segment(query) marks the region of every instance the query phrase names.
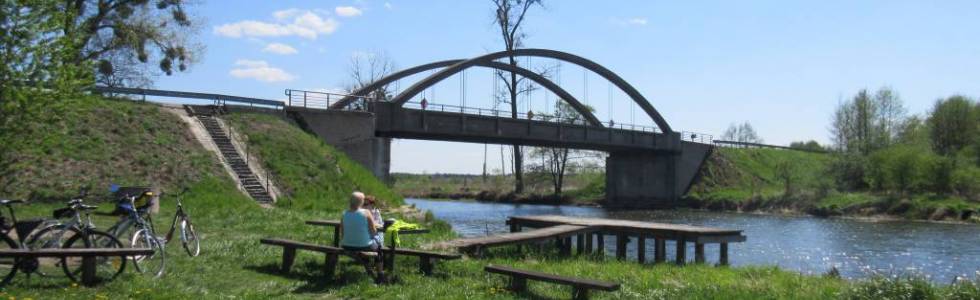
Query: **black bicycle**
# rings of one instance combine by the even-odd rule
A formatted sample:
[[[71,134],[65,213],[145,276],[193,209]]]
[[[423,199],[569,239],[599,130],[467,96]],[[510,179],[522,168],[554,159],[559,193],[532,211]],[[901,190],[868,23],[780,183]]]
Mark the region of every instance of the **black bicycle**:
[[[0,248],[7,249],[27,249],[26,245],[26,241],[32,232],[40,225],[46,221],[42,219],[18,220],[12,205],[24,203],[23,200],[5,200],[0,200],[0,205],[7,207],[10,223],[0,210],[0,241]],[[17,258],[8,257],[4,258],[0,258],[0,285],[4,285],[8,283],[18,271],[27,274],[40,274],[39,269],[39,260],[36,258]],[[11,238],[12,233],[17,239]]]
[[[176,212],[172,220],[170,229],[166,235],[164,241],[165,244],[172,240],[173,235],[178,227],[180,230],[180,235],[179,235],[182,245],[185,250],[191,257],[197,257],[200,253],[200,239],[194,228],[189,215],[185,210],[181,200],[182,196],[188,191],[185,188],[176,198]]]
[[[83,204],[84,193],[77,198],[70,200],[65,208],[58,209],[53,212],[55,218],[66,220],[48,224],[30,235],[27,246],[45,248],[55,248],[59,245],[63,248],[124,248],[123,244],[114,236],[103,231],[97,230],[91,219],[90,212],[96,210],[98,206]],[[39,259],[39,268],[46,274],[54,273],[44,269],[60,267],[69,278],[74,281],[80,281],[82,269],[82,259],[78,257]],[[97,258],[96,277],[103,281],[112,280],[122,273],[125,268],[127,256],[106,256]]]

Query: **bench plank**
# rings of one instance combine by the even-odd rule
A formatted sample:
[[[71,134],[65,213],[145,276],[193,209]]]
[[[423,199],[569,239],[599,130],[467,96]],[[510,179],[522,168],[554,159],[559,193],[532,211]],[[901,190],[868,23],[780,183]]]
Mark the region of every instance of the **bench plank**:
[[[47,248],[45,249],[32,250],[24,249],[8,249],[0,250],[0,257],[75,257],[98,256],[133,256],[152,255],[155,251],[149,248],[67,248],[63,249],[55,248]]]
[[[516,278],[522,278],[574,286],[580,288],[597,289],[607,291],[619,290],[620,284],[618,283],[608,282],[596,280],[563,276],[514,268],[510,267],[489,265],[485,267],[485,272],[507,275]]]

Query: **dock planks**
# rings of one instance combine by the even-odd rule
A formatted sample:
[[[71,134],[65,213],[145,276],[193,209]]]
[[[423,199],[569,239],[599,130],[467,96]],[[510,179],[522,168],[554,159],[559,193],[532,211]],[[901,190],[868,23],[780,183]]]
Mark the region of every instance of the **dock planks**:
[[[538,216],[511,216],[507,224],[523,227],[540,228],[561,225],[572,225],[594,227],[602,227],[603,231],[620,232],[639,234],[654,238],[676,239],[683,238],[692,242],[710,243],[733,242],[741,242],[745,240],[741,230],[726,229],[678,224],[673,224],[611,219],[578,217],[555,215],[540,215]]]
[[[558,238],[564,238],[572,236],[594,232],[596,229],[587,226],[571,225],[558,225],[539,229],[481,237],[458,239],[439,243],[429,246],[436,249],[450,249],[454,248],[463,251],[471,251],[483,248],[506,245],[533,243]]]

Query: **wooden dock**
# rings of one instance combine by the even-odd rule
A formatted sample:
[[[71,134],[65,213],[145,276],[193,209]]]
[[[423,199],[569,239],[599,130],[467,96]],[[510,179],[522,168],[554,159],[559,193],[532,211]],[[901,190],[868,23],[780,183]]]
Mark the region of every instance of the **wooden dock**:
[[[576,247],[579,253],[591,253],[596,250],[601,253],[604,249],[604,235],[614,235],[616,239],[616,257],[624,260],[626,256],[626,247],[630,237],[635,237],[637,241],[638,259],[641,263],[645,260],[646,248],[645,244],[647,239],[653,239],[655,262],[662,262],[666,261],[666,240],[672,240],[676,242],[676,255],[675,262],[680,265],[686,262],[687,243],[693,243],[695,247],[695,263],[705,263],[704,244],[719,243],[719,264],[728,265],[728,243],[743,242],[747,239],[740,230],[673,224],[594,218],[576,217],[552,215],[541,216],[511,216],[507,222],[510,227],[511,232],[521,232],[523,228],[548,228],[554,226],[565,226],[569,225],[583,226],[594,230],[592,232],[575,235]],[[571,237],[560,238],[563,245],[571,245]]]
[[[427,246],[427,248],[452,249],[480,255],[485,248],[500,246],[538,243],[554,239],[562,254],[570,255],[574,244],[578,254],[604,253],[605,247],[604,242],[607,235],[614,235],[616,246],[616,258],[626,259],[627,245],[631,238],[635,238],[637,245],[637,257],[639,262],[644,263],[647,248],[646,243],[648,239],[652,239],[654,247],[654,259],[657,263],[666,261],[666,241],[675,241],[676,252],[675,263],[684,264],[687,259],[687,247],[689,243],[694,244],[694,262],[705,263],[704,244],[719,244],[719,265],[728,265],[728,243],[744,242],[746,238],[740,230],[662,223],[553,215],[539,216],[512,216],[506,222],[510,227],[510,233],[481,237],[460,239],[442,242]],[[524,227],[532,230],[523,231]]]
[[[506,245],[525,244],[534,243],[552,239],[565,239],[575,236],[587,234],[595,232],[596,228],[587,226],[573,225],[557,225],[526,231],[522,231],[482,237],[459,239],[437,243],[430,247],[440,249],[458,249],[459,251],[479,254],[486,248]],[[567,244],[563,249],[566,248],[571,249]]]

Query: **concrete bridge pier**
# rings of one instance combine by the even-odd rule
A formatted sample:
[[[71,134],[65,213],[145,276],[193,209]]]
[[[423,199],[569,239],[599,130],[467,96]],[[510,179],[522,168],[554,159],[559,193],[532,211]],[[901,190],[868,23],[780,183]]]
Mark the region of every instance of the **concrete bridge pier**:
[[[695,180],[700,168],[712,149],[710,145],[687,142],[681,142],[678,134],[674,132],[668,140],[670,144],[667,148],[677,150],[671,151],[612,151],[606,161],[606,206],[618,208],[667,208],[676,206],[680,197],[684,195]]]
[[[306,130],[313,133],[328,144],[342,151],[355,161],[371,171],[374,176],[385,182],[389,182],[390,172],[390,151],[391,139],[384,137],[376,137],[375,133],[376,127],[376,117],[373,113],[361,111],[304,109],[291,109],[289,113],[293,119]]]

